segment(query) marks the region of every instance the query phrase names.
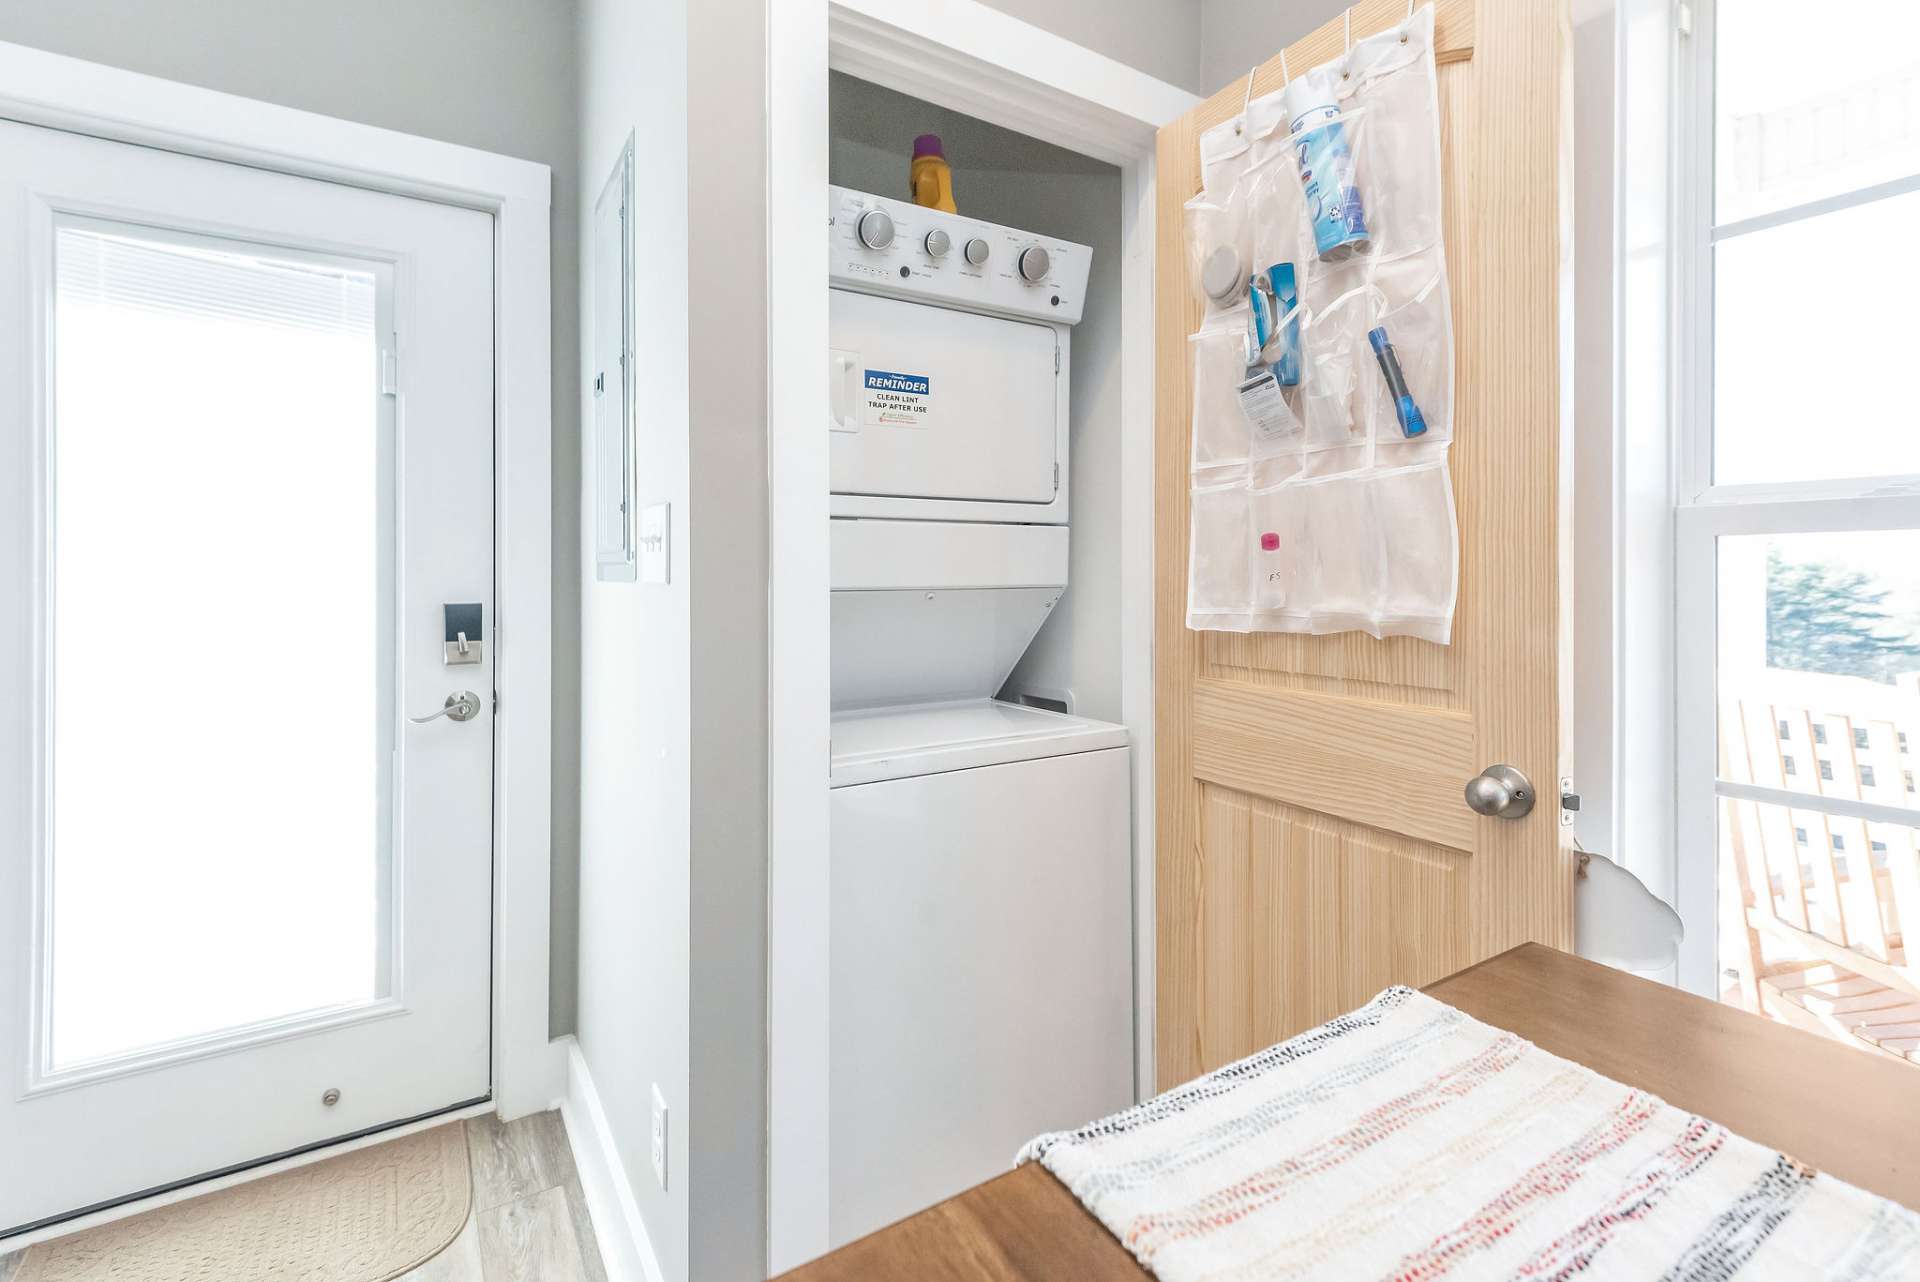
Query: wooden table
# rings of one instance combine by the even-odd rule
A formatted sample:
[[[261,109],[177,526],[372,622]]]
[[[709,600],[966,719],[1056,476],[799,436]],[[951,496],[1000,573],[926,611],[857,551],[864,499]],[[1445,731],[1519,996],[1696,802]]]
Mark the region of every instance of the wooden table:
[[[1779,1149],[1856,1185],[1920,1209],[1920,1070],[1538,945],[1529,943],[1430,985],[1427,992],[1487,1023],[1517,1032],[1542,1048],[1712,1119],[1758,1143]],[[789,1282],[905,1279],[922,1282],[1135,1282],[1152,1278],[1043,1166],[1028,1165],[1009,1172],[783,1276]]]

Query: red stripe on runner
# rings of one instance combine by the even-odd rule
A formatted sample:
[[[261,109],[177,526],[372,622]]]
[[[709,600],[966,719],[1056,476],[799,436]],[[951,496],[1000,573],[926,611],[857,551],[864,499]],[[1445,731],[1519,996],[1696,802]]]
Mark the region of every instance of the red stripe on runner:
[[[1403,1259],[1390,1276],[1397,1282],[1427,1282],[1445,1276],[1459,1261],[1507,1236],[1525,1216],[1550,1199],[1565,1192],[1580,1180],[1587,1165],[1616,1149],[1643,1130],[1664,1106],[1655,1098],[1638,1090],[1628,1093],[1611,1116],[1571,1144],[1548,1157],[1450,1231],[1437,1238],[1428,1247]]]

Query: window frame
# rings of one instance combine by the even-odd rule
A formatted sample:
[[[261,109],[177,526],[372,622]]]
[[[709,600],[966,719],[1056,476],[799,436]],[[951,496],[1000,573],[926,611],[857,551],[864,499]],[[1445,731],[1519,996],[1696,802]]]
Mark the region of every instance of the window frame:
[[[1717,543],[1724,536],[1920,529],[1920,474],[1720,486],[1713,483],[1713,247],[1721,241],[1790,222],[1817,217],[1920,188],[1920,174],[1715,227],[1713,220],[1715,172],[1714,56],[1715,0],[1694,0],[1690,28],[1681,27],[1676,38],[1671,184],[1673,192],[1671,358],[1675,476],[1673,606],[1674,625],[1675,905],[1686,928],[1676,976],[1680,986],[1711,997],[1719,986],[1718,923],[1719,803],[1724,797],[1792,805],[1794,809],[1920,826],[1920,812],[1813,793],[1789,793],[1718,779]]]

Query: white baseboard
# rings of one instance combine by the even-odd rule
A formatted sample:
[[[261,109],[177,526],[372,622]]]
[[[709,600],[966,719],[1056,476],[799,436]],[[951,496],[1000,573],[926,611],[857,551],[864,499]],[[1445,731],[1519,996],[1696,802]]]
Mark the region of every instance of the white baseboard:
[[[665,1282],[632,1191],[583,1054],[576,1040],[570,1036],[556,1039],[555,1045],[564,1044],[567,1088],[560,1109],[609,1282]]]

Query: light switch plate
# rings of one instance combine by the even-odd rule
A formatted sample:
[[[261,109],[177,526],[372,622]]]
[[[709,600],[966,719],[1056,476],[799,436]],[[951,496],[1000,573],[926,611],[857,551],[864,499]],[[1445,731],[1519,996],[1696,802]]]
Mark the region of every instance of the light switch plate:
[[[659,1088],[656,1083],[652,1088],[651,1151],[651,1164],[660,1188],[664,1191],[667,1187],[668,1110]]]
[[[670,504],[662,503],[648,506],[641,511],[638,536],[639,564],[639,577],[642,582],[664,584],[669,581],[670,517]]]

